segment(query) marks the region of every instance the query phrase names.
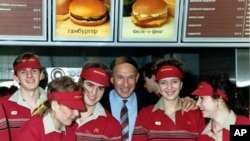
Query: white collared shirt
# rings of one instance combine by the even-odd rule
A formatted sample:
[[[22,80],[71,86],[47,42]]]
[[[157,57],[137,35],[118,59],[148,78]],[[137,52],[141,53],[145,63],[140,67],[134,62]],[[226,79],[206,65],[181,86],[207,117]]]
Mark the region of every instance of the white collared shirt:
[[[102,105],[98,102],[96,105],[94,110],[91,116],[87,117],[86,119],[81,121],[78,117],[78,119],[76,119],[77,125],[78,123],[78,128],[85,124],[86,123],[90,122],[89,121],[97,119],[99,116],[105,116],[106,117],[107,116],[105,110]]]
[[[213,120],[210,120],[208,124],[206,126],[202,133],[202,134],[210,136],[212,138],[217,141],[222,141],[222,130],[221,130],[217,133],[216,134],[212,132],[212,128],[213,128],[212,124]],[[221,128],[228,130],[230,130],[230,125],[231,125],[235,124],[236,120],[236,114],[231,110],[228,116],[225,121],[224,120],[223,127]]]
[[[21,94],[20,89],[18,89],[9,99],[9,101],[12,101],[17,103],[18,104],[31,110],[31,114],[32,113],[34,109],[32,109],[30,105],[26,102],[24,101]],[[39,88],[40,96],[36,103],[36,107],[37,107],[43,102],[46,100],[47,100],[47,94],[45,90],[40,87]]]

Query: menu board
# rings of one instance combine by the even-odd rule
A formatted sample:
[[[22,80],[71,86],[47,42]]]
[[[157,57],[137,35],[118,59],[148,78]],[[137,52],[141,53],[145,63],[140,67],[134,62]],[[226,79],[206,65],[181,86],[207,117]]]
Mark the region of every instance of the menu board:
[[[114,41],[113,37],[114,9],[113,11],[114,4],[114,0],[54,0],[53,3],[53,41]]]
[[[184,28],[183,41],[202,42],[225,42],[223,41],[230,42],[250,42],[250,0],[187,0],[185,4],[186,9],[185,12],[185,21]]]
[[[46,0],[0,0],[0,40],[7,40],[11,39],[16,40],[45,40],[46,38],[46,9],[47,11],[46,4]]]
[[[178,28],[179,10],[180,5],[179,0],[121,0],[119,4],[120,15],[119,16],[119,42],[139,42],[137,41],[144,42],[177,42]]]

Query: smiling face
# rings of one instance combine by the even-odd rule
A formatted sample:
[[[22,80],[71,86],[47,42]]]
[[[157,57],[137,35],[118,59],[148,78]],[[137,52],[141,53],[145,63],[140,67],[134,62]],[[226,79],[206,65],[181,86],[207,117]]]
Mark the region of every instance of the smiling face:
[[[22,89],[27,91],[32,90],[34,90],[38,88],[40,80],[41,80],[42,76],[42,74],[40,70],[39,69],[25,68],[24,69],[18,70],[14,76],[14,80],[18,83],[19,83]]]
[[[120,97],[125,99],[129,98],[135,89],[137,81],[138,81],[139,75],[137,72],[136,68],[132,65],[128,63],[121,63],[123,64],[116,65],[113,70],[113,76],[111,77],[111,81],[114,86],[115,91],[117,92]]]
[[[101,99],[104,94],[105,90],[105,86],[98,83],[96,83],[92,81],[88,80],[84,80],[83,84],[81,85],[83,85],[84,95],[84,99],[85,103],[88,107],[93,106],[95,106]]]
[[[165,77],[167,78],[160,79],[158,82],[158,83],[160,90],[161,93],[164,98],[169,100],[173,100],[178,98],[182,87],[182,82],[180,78],[176,77]]]
[[[196,104],[200,109],[203,115],[203,117],[208,118],[214,118],[217,114],[215,113],[218,113],[218,103],[219,105],[218,101],[219,103],[218,99],[214,99],[210,96],[199,96],[198,100]]]

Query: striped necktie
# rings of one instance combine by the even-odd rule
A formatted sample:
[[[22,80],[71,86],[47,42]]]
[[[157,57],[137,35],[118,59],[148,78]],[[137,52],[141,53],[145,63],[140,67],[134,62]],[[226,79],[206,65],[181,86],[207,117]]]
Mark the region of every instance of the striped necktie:
[[[123,105],[121,111],[120,119],[120,123],[122,127],[122,141],[126,141],[128,139],[129,133],[129,128],[128,124],[129,126],[128,115],[128,110],[126,106],[126,104],[127,100],[123,100]]]

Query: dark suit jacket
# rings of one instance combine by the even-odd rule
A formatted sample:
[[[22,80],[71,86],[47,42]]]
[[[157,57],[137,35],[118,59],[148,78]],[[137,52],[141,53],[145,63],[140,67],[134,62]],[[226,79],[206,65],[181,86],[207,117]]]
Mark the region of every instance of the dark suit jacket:
[[[137,98],[138,110],[137,108],[138,112],[143,108],[143,107],[151,105],[156,103],[159,99],[159,97],[157,95],[145,92],[147,91],[143,89],[136,89],[135,91]],[[106,92],[103,96],[101,100],[102,101],[100,101],[104,108],[108,110],[111,114],[111,108],[109,98],[109,94],[110,90]]]

